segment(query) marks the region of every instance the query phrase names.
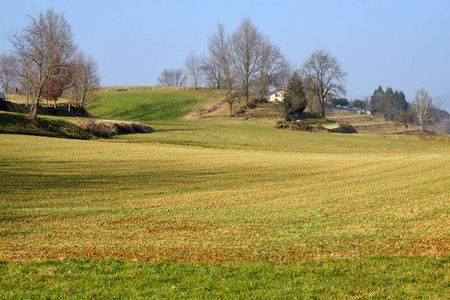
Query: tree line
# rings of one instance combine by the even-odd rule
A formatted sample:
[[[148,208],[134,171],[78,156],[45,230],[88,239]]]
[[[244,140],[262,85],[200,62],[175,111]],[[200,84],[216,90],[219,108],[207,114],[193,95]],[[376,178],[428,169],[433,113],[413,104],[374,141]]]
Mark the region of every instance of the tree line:
[[[340,62],[328,52],[324,50],[318,50],[312,53],[305,61],[300,69],[287,60],[279,47],[271,42],[269,38],[261,33],[248,17],[241,21],[237,29],[230,34],[226,30],[223,24],[218,23],[216,31],[209,36],[207,45],[208,53],[198,56],[191,52],[187,58],[183,69],[164,69],[158,79],[159,85],[182,85],[187,84],[191,87],[196,89],[202,85],[219,90],[229,106],[231,116],[233,112],[233,106],[242,101],[244,106],[251,106],[255,100],[264,100],[270,90],[282,89],[287,91],[287,96],[283,104],[285,117],[290,118],[306,109],[306,103],[310,103],[310,107],[315,107],[324,117],[326,99],[332,93],[337,95],[346,93],[344,83],[347,73],[343,71]]]
[[[396,125],[401,125],[414,124],[421,127],[421,130],[428,128],[439,132],[450,133],[450,114],[446,111],[440,108],[441,102],[441,97],[431,97],[426,90],[422,87],[416,90],[414,97],[411,102],[408,102],[403,91],[395,90],[388,86],[385,90],[380,85],[373,93],[371,97],[367,97],[363,100],[356,99],[350,103],[347,101],[346,105],[362,110],[370,111],[372,115],[382,117],[389,121],[394,121]],[[338,99],[333,99],[332,103],[336,105]],[[347,99],[339,99],[341,101]]]
[[[43,99],[53,101],[56,108],[56,101],[64,94],[69,100],[69,111],[71,105],[84,106],[88,92],[92,88],[100,86],[100,78],[96,61],[89,55],[78,48],[74,40],[71,27],[62,14],[56,12],[50,8],[46,12],[42,12],[36,17],[29,16],[29,22],[26,26],[7,37],[12,46],[13,50],[0,55],[0,83],[5,93],[21,93],[27,96],[27,104],[30,108],[30,119],[35,121],[38,106]]]

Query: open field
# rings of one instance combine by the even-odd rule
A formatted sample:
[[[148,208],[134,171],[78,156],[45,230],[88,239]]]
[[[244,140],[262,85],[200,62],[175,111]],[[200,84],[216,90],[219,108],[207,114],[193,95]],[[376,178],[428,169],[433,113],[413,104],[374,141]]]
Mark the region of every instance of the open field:
[[[108,140],[73,140],[28,136],[0,134],[0,262],[0,298],[22,299],[31,298],[203,298],[321,298],[394,299],[417,298],[446,299],[450,285],[450,144],[447,140],[435,141],[375,138],[371,136],[296,132],[274,129],[274,118],[231,119],[220,113],[186,121],[184,117],[200,106],[207,106],[215,101],[207,97],[192,99],[190,111],[181,111],[183,95],[174,100],[174,111],[166,114],[158,111],[144,118],[135,110],[142,98],[131,94],[130,109],[123,119],[145,121],[154,129],[153,133],[117,136]],[[152,98],[150,106],[165,110],[162,97]],[[115,113],[99,106],[97,112],[103,116]],[[132,93],[131,89],[116,94]],[[119,105],[119,98],[111,102]]]
[[[403,142],[417,146],[426,142],[416,141],[377,140],[388,143],[392,153],[388,156],[381,151],[362,150],[351,153],[316,151],[309,144],[295,152],[225,150],[152,144],[63,140],[37,137],[2,135],[0,140],[2,169],[1,184],[2,238],[1,259],[12,261],[52,259],[75,257],[115,257],[149,261],[168,259],[187,261],[264,261],[277,262],[365,255],[388,254],[400,255],[419,254],[437,257],[448,254],[450,225],[448,221],[449,206],[450,159],[447,142],[429,142],[427,149],[421,152],[415,147],[403,147]],[[331,135],[326,135],[336,148],[345,143]]]
[[[69,261],[43,265],[21,265],[9,264],[2,266],[3,282],[9,282],[8,287],[2,287],[5,298],[17,298],[44,294],[58,289],[57,295],[64,297],[73,293],[83,297],[101,292],[100,284],[110,281],[118,298],[120,286],[140,297],[158,294],[162,297],[190,298],[196,291],[212,297],[230,295],[242,298],[267,294],[271,298],[299,295],[305,296],[378,298],[383,295],[412,298],[425,295],[442,299],[449,284],[449,205],[448,188],[450,169],[449,149],[447,142],[435,142],[371,139],[341,135],[319,135],[296,133],[299,140],[306,137],[296,150],[280,151],[255,149],[251,151],[130,142],[68,140],[37,137],[0,135],[1,157],[1,235],[0,260],[15,262],[88,258],[99,263]],[[161,268],[151,286],[145,278],[136,283],[148,287],[128,286],[128,278],[134,282],[148,268]],[[352,151],[331,151],[331,146],[324,147],[324,137],[339,150],[352,139],[366,145]],[[195,264],[170,264],[172,273],[157,266],[136,263],[165,261],[167,259]],[[23,274],[27,284],[37,290],[24,292],[12,274]],[[110,257],[131,260],[135,263],[100,262]],[[388,156],[378,148],[383,144],[392,151]],[[179,294],[167,286],[179,286]],[[116,270],[110,264],[123,266]],[[66,289],[55,288],[63,283]],[[304,264],[312,260],[320,263]],[[222,277],[230,279],[222,284]]]

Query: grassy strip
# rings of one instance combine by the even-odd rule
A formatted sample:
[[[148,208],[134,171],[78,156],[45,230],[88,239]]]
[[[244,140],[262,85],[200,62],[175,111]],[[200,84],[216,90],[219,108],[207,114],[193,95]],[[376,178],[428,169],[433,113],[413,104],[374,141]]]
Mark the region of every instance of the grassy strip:
[[[256,150],[307,153],[393,153],[424,152],[425,148],[430,148],[430,152],[439,151],[448,152],[449,144],[444,142],[424,141],[393,140],[393,139],[367,137],[339,134],[317,133],[281,130],[274,128],[275,122],[267,119],[257,120],[236,120],[213,118],[207,122],[184,122],[162,123],[152,122],[151,126],[154,131],[151,135],[137,135],[117,136],[113,139],[124,141],[130,141],[140,143],[161,143],[230,149]]]
[[[43,136],[68,138],[75,139],[91,139],[93,136],[72,123],[57,119],[49,118],[37,117],[37,121],[36,124],[30,121],[25,114],[9,113],[0,113],[0,133],[22,134]]]
[[[67,261],[28,263],[0,263],[0,298],[5,299],[149,299],[380,299],[448,299],[448,292],[450,288],[450,257],[435,259],[423,257],[395,257],[377,256],[354,259],[313,261],[296,264],[277,265],[267,264],[228,264],[161,262],[152,264],[110,259],[100,261],[71,259]]]

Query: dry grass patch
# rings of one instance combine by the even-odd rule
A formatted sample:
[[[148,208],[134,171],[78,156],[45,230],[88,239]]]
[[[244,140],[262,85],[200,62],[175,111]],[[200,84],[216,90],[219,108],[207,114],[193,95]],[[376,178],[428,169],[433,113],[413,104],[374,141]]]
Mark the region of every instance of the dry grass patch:
[[[142,123],[138,122],[124,121],[106,120],[94,119],[90,119],[79,122],[79,126],[83,129],[98,137],[110,137],[114,135],[121,134],[144,133],[148,133],[152,131],[151,127]]]

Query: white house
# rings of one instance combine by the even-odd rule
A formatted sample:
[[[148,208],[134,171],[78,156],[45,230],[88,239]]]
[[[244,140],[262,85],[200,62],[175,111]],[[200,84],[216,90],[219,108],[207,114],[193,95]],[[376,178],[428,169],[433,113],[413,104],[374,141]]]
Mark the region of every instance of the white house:
[[[286,94],[286,91],[283,89],[279,89],[269,94],[269,98],[268,101],[271,102],[281,102],[283,101]]]

